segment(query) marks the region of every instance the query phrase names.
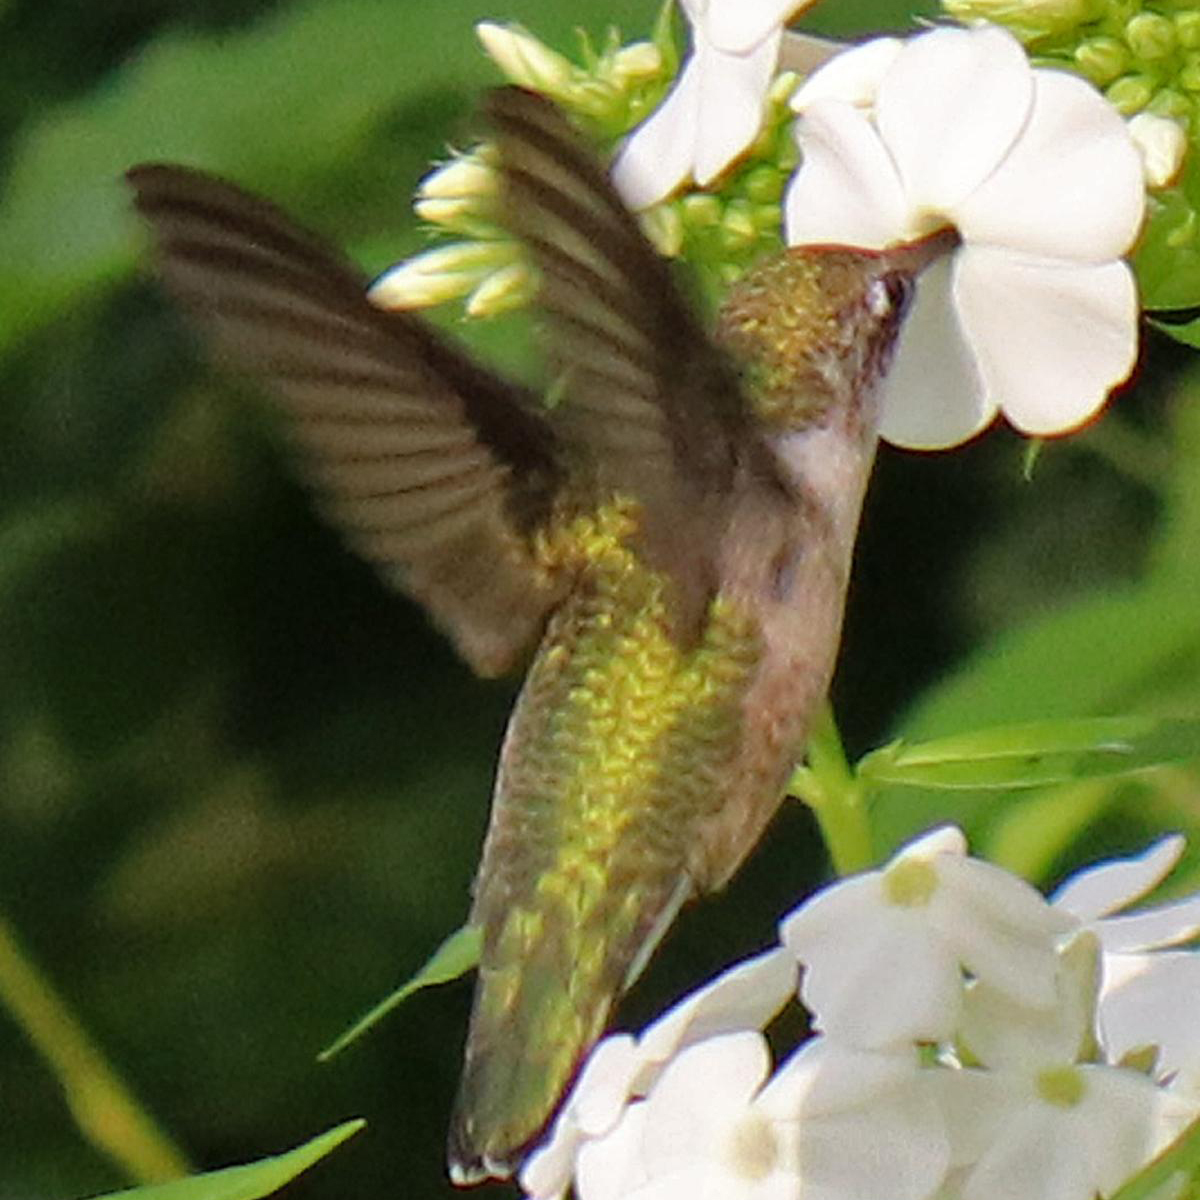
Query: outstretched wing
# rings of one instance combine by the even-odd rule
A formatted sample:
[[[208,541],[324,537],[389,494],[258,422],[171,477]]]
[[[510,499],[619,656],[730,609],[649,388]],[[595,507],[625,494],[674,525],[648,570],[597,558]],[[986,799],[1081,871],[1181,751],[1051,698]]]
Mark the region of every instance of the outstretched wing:
[[[414,316],[380,311],[366,300],[366,278],[318,239],[297,227],[274,206],[212,176],[171,165],[142,165],[128,172],[138,210],[156,231],[164,280],[220,356],[260,381],[288,415],[287,427],[308,476],[337,529],[391,582],[423,604],[479,674],[503,673],[523,655],[565,587],[536,564],[529,535],[546,517],[562,478],[555,436],[524,392],[472,364]]]
[[[505,87],[490,94],[484,110],[497,135],[506,196],[506,222],[531,251],[543,279],[539,302],[549,321],[547,353],[565,396],[552,418],[565,443],[593,462],[602,486],[642,500],[647,518],[646,551],[682,585],[682,601],[702,601],[705,594],[704,527],[732,485],[737,462],[758,443],[747,435],[748,413],[736,374],[725,356],[702,330],[675,285],[666,264],[649,243],[593,156],[554,105],[531,92]]]

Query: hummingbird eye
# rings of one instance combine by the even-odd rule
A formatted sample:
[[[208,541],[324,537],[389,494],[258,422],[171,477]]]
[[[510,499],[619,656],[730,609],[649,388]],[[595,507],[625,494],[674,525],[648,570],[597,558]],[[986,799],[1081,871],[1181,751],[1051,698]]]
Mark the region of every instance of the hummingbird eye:
[[[871,313],[881,319],[889,317],[898,320],[903,317],[911,301],[916,282],[908,272],[893,271],[885,274],[873,281],[868,292],[867,302]]]

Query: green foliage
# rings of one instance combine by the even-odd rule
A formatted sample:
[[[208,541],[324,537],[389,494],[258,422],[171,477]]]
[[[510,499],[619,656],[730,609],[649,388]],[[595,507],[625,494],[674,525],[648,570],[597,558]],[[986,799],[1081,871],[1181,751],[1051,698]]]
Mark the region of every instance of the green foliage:
[[[361,1119],[344,1123],[286,1153],[248,1164],[163,1183],[106,1194],[95,1200],[258,1200],[276,1192],[362,1129],[366,1123]]]
[[[410,996],[423,989],[456,980],[475,968],[478,963],[482,946],[482,930],[477,926],[464,925],[445,939],[416,974],[374,1007],[319,1055],[320,1062],[328,1061],[358,1039]]]
[[[899,740],[862,758],[856,772],[870,785],[895,785],[922,789],[959,791],[1038,787],[1095,778],[1110,778],[1173,763],[1187,763],[1200,757],[1200,720],[1166,720],[1137,716],[1066,719],[984,729],[913,745]]]

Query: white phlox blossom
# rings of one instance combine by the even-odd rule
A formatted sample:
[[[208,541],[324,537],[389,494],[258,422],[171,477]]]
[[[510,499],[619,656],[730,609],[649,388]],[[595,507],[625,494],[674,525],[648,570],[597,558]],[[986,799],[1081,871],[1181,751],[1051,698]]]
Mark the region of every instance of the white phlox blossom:
[[[789,244],[846,244],[874,248],[915,240],[941,227],[954,226],[962,240],[955,252],[923,273],[886,384],[881,434],[895,444],[915,448],[945,448],[983,430],[999,412],[1025,434],[1048,435],[1075,428],[1096,413],[1111,388],[1128,376],[1136,359],[1138,302],[1132,271],[1122,259],[1138,233],[1144,214],[1143,164],[1123,119],[1087,82],[1065,72],[1032,68],[1016,39],[997,27],[938,29],[901,44],[890,38],[851,50],[811,76],[792,102],[802,114],[796,131],[803,158],[784,203]]]
[[[1055,938],[1075,925],[1071,918],[1050,908],[1031,886],[990,864],[966,856],[966,842],[958,829],[941,828],[915,841],[883,869],[851,878],[819,894],[781,923],[780,939],[806,966],[801,995],[822,1031],[856,1045],[875,1047],[906,1041],[937,1042],[951,1036],[960,1013],[964,969],[1033,1008],[1049,1008],[1055,1002]]]
[[[680,0],[692,29],[693,49],[670,93],[656,111],[631,135],[613,166],[613,181],[627,204],[636,211],[659,202],[690,177],[702,186],[712,181],[748,148],[760,132],[767,94],[777,66],[784,22],[813,0]]]
[[[1200,1060],[1200,1010],[1156,979],[1200,985],[1194,953],[1174,948],[1200,931],[1200,896],[1131,914],[1120,911],[1159,883],[1182,853],[1182,839],[1166,839],[1138,857],[1103,864],[1066,881],[1050,904],[1019,878],[968,855],[961,831],[942,827],[905,846],[884,868],[843,880],[818,893],[781,922],[781,945],[725,972],[637,1035],[616,1034],[593,1050],[546,1143],[527,1160],[519,1179],[528,1197],[557,1200],[571,1187],[579,1200],[917,1200],[1087,1200],[1110,1195],[1200,1116],[1200,1069],[1183,1078]],[[762,1030],[796,993],[798,967],[814,1033],[775,1068]],[[1140,968],[1124,976],[1111,965],[1134,960]],[[1144,983],[1131,1003],[1128,979]]]
[[[1200,989],[1200,954],[1194,949],[1175,949],[1200,937],[1200,895],[1130,913],[1122,911],[1158,886],[1177,864],[1184,850],[1184,839],[1177,835],[1162,839],[1143,854],[1102,864],[1072,878],[1052,896],[1052,904],[1079,917],[1100,941],[1102,977],[1097,1015],[1097,1032],[1115,1060],[1153,1050],[1155,1077],[1169,1081],[1172,1087],[1200,1097],[1200,1023],[1195,1017]]]

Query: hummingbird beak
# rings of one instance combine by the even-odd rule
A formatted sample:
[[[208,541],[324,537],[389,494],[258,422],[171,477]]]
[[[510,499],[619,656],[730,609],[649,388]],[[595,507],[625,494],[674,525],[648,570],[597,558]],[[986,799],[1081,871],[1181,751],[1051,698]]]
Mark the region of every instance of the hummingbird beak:
[[[891,246],[881,252],[881,256],[886,260],[891,268],[909,275],[914,279],[925,269],[938,259],[953,252],[962,242],[956,229],[951,226],[945,226],[919,240]]]

